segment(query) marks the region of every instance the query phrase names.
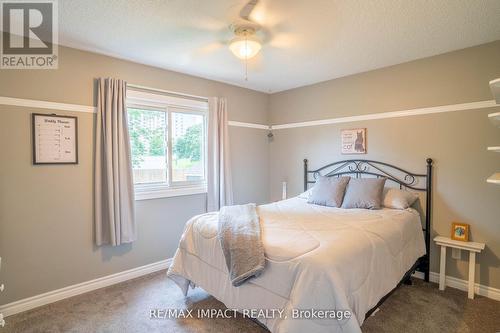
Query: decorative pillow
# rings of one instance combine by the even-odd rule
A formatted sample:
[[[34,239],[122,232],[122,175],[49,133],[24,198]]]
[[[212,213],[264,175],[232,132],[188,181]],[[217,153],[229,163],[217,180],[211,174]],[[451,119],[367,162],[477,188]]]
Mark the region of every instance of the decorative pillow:
[[[343,203],[341,208],[355,208],[376,209],[380,209],[382,204],[384,185],[386,181],[386,178],[352,178],[347,187]]]
[[[385,188],[384,193],[383,206],[388,208],[401,209],[407,209],[418,199],[418,195],[415,193],[394,188]]]
[[[320,176],[317,180],[313,188],[310,196],[308,200],[308,203],[332,207],[339,207],[341,206],[346,187],[351,177],[330,177]]]

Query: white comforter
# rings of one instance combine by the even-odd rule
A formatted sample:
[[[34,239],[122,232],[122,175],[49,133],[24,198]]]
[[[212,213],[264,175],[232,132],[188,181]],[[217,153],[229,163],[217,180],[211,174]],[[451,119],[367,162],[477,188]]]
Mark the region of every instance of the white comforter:
[[[271,309],[284,309],[287,316],[257,318],[273,332],[359,332],[367,311],[376,305],[381,298],[393,289],[418,258],[425,254],[425,247],[419,215],[413,209],[403,210],[384,209],[380,210],[340,209],[307,204],[305,200],[298,197],[258,207],[266,259],[266,267],[263,274],[239,287],[234,287],[230,284],[224,259],[217,237],[217,213],[210,213],[193,217],[187,224],[168,274],[186,293],[190,284],[199,285],[230,308],[242,310],[246,308]],[[349,310],[354,315],[349,319],[291,319],[292,309]]]

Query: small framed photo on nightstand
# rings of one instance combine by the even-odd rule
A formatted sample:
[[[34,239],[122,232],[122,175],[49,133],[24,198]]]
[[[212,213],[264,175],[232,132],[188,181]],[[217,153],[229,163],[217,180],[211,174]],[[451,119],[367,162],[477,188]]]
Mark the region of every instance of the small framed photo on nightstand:
[[[461,241],[467,242],[469,237],[469,225],[464,223],[454,222],[452,223],[451,234],[451,239]]]

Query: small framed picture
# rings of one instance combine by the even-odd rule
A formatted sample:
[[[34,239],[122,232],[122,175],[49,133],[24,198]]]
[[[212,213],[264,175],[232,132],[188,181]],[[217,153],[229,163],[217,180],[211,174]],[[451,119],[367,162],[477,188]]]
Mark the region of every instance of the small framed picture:
[[[341,153],[344,154],[366,154],[367,150],[366,139],[366,128],[357,128],[355,129],[347,129],[341,130],[341,142],[342,146]]]
[[[451,233],[451,239],[467,242],[469,237],[469,225],[464,223],[453,222],[452,224]]]

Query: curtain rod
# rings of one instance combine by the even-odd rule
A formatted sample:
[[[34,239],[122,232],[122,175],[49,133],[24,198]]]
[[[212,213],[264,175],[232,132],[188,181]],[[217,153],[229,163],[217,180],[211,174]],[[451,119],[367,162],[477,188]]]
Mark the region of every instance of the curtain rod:
[[[184,98],[199,101],[209,102],[207,97],[179,93],[165,90],[156,88],[153,88],[145,86],[127,83],[127,88],[132,88],[130,89],[148,91],[159,93],[170,96]]]

